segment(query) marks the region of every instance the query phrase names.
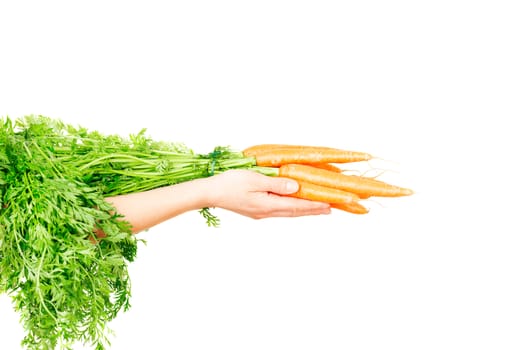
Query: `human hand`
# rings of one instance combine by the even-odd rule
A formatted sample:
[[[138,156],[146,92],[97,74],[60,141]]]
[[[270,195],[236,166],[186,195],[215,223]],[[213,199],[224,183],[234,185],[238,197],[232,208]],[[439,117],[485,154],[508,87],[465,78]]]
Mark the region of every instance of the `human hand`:
[[[213,194],[211,194],[211,206],[226,209],[254,219],[259,219],[273,217],[295,217],[309,215],[330,214],[330,204],[285,196],[298,191],[298,185],[294,180],[285,178],[268,176],[248,170],[228,170],[227,171],[209,178],[213,186]]]

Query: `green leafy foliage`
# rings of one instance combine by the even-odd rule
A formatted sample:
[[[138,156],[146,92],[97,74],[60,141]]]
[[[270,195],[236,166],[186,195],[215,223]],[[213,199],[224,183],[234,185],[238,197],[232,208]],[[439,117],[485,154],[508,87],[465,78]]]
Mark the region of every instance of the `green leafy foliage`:
[[[126,138],[116,135],[105,135],[43,116],[27,116],[14,121],[8,118],[0,119],[0,293],[9,293],[26,332],[22,345],[28,349],[70,349],[76,341],[89,344],[98,349],[110,347],[108,322],[130,307],[131,288],[128,264],[135,260],[139,241],[131,232],[130,224],[124,220],[106,200],[106,196],[138,192],[216,174],[234,168],[256,168],[253,160],[223,147],[218,147],[208,155],[195,154],[182,144],[155,141],[147,137],[144,130]],[[201,212],[209,226],[218,226],[219,220],[204,207]],[[103,231],[103,239],[97,236],[95,231]]]
[[[116,316],[120,310],[129,308],[130,286],[126,262],[135,259],[137,240],[131,233],[129,225],[119,217],[104,199],[103,194],[82,181],[76,170],[53,160],[50,156],[52,145],[44,138],[33,138],[34,130],[28,129],[16,134],[9,123],[4,123],[0,136],[0,150],[3,163],[1,194],[2,204],[0,219],[0,290],[13,296],[14,305],[27,332],[21,344],[30,349],[40,349],[69,348],[73,342],[80,340],[102,348],[108,344],[106,324]],[[96,228],[103,230],[107,237],[94,244]]]

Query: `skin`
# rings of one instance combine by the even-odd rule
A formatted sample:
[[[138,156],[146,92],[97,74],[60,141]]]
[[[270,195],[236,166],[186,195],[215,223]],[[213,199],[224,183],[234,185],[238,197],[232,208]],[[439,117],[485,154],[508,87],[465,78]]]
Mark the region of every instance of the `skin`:
[[[126,220],[132,224],[134,234],[143,231],[183,213],[205,207],[216,208],[221,208],[255,219],[260,219],[274,217],[296,217],[310,215],[330,214],[330,208],[329,204],[284,196],[298,191],[298,184],[293,180],[287,178],[266,176],[249,170],[230,170],[221,174],[139,193],[110,197],[106,198]]]

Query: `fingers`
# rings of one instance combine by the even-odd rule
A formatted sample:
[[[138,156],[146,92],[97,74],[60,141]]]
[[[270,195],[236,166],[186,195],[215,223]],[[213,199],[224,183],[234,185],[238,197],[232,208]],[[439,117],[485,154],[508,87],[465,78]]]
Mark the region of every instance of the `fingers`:
[[[293,217],[315,215],[331,214],[331,210],[330,205],[326,203],[312,201],[296,198],[288,197],[284,197],[274,194],[267,194],[266,198],[258,200],[260,205],[268,209],[257,213],[256,218],[277,217]]]
[[[266,191],[277,194],[282,195],[288,195],[296,192],[299,190],[299,186],[297,182],[291,179],[280,177],[267,177],[266,187]]]
[[[327,203],[312,201],[298,198],[286,197],[286,195],[292,194],[298,191],[299,187],[297,182],[288,178],[270,178],[268,180],[268,198],[272,202],[266,204],[272,208],[271,213],[267,216],[280,216],[293,217],[309,215],[329,214],[331,211],[330,205]]]

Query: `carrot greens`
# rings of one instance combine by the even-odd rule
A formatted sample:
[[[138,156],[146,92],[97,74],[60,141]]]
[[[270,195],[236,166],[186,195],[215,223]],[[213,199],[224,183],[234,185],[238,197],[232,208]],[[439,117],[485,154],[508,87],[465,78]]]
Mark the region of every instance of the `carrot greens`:
[[[225,147],[218,147],[208,155],[196,154],[182,144],[155,141],[147,137],[144,130],[127,138],[116,135],[106,135],[42,116],[29,116],[16,120],[5,118],[0,121],[0,292],[10,295],[26,332],[21,344],[28,349],[69,349],[78,341],[102,349],[109,347],[111,331],[107,325],[120,312],[130,308],[131,288],[128,264],[136,258],[139,241],[131,232],[131,227],[104,198],[108,196],[142,191],[203,177],[235,168],[257,168],[253,159],[231,151]],[[206,207],[201,212],[209,225],[218,225],[219,221]],[[94,234],[97,229],[105,233],[103,239]]]

